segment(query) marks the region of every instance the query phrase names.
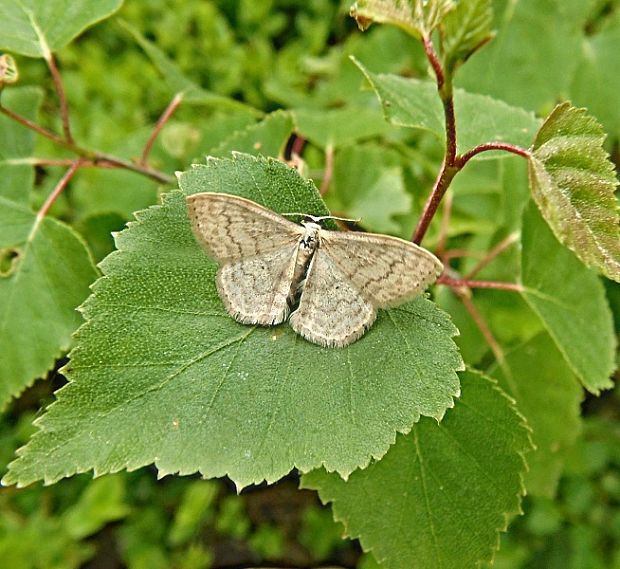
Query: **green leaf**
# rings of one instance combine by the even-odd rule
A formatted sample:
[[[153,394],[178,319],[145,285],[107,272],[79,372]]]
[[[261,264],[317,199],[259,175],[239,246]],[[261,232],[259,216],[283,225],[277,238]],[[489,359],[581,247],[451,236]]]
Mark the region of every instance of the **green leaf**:
[[[349,536],[359,539],[365,551],[369,551],[385,569],[411,569],[435,567],[470,569],[483,560],[490,560],[498,546],[498,533],[506,529],[508,517],[520,512],[519,504],[523,492],[522,477],[526,469],[523,455],[530,447],[527,429],[509,399],[492,381],[477,373],[468,372],[461,375],[463,394],[441,423],[423,418],[407,436],[400,436],[384,458],[362,471],[355,471],[346,481],[321,469],[304,475],[301,486],[318,490],[321,500],[332,504],[335,519],[343,523]]]
[[[431,32],[439,25],[448,12],[454,8],[454,2],[450,0],[357,0],[350,10],[350,15],[356,20],[361,30],[367,29],[372,22],[384,23],[397,26],[403,29],[408,33],[417,38],[430,37]]]
[[[508,353],[503,366],[497,366],[492,373],[506,393],[515,399],[518,408],[526,418],[532,430],[532,441],[537,449],[527,456],[529,470],[525,478],[525,484],[528,494],[553,498],[562,472],[567,452],[576,441],[581,431],[580,410],[582,392],[577,379],[548,334],[542,333]]]
[[[536,136],[529,165],[529,175],[532,194],[545,219],[558,239],[578,256],[585,265],[598,267],[607,277],[620,282],[620,229],[616,198],[614,194],[617,183],[613,166],[602,146],[605,136],[600,124],[583,109],[576,109],[568,103],[562,103],[556,107],[546,120]]]
[[[440,419],[460,390],[455,371],[463,366],[451,337],[456,331],[445,314],[423,296],[403,307],[381,312],[378,321],[361,340],[344,349],[324,349],[303,340],[286,324],[276,327],[243,326],[228,316],[215,290],[215,266],[195,241],[187,215],[185,195],[207,190],[240,194],[280,212],[301,211],[318,215],[327,213],[313,184],[279,161],[237,154],[233,160],[210,159],[207,165],[197,166],[180,176],[181,189],[166,195],[163,205],[138,213],[137,220],[117,237],[118,250],[101,263],[103,273],[83,311],[87,321],[78,333],[78,344],[66,371],[71,382],[58,393],[58,400],[38,422],[40,430],[19,454],[4,482],[25,484],[41,478],[48,482],[92,468],[98,474],[155,463],[160,474],[201,472],[205,477],[228,475],[240,487],[265,480],[273,482],[295,467],[305,472],[322,465],[345,476],[386,452],[398,432],[408,432],[422,414]]]
[[[187,544],[198,534],[205,522],[212,520],[215,514],[215,505],[219,487],[216,482],[200,480],[187,485],[183,496],[176,510],[174,518],[169,534],[168,540],[171,545],[177,546]]]
[[[0,369],[0,407],[53,367],[55,359],[69,348],[72,334],[81,321],[76,308],[87,296],[89,286],[97,276],[89,254],[82,240],[67,226],[53,219],[45,218],[40,221],[25,207],[0,197],[0,259],[9,261],[0,272],[0,351],[2,358]]]
[[[83,219],[88,216],[113,213],[121,216],[126,220],[131,218],[134,211],[147,207],[157,202],[159,183],[133,172],[123,169],[101,168],[84,168],[72,183],[71,190],[72,202],[78,215]],[[114,154],[125,156],[139,156],[152,129],[144,128],[126,134],[122,140],[114,143]],[[172,173],[174,169],[174,162],[162,151],[157,140],[150,156],[150,163],[162,171]],[[104,147],[104,151],[109,149]]]
[[[0,196],[21,204],[27,204],[34,181],[34,168],[30,163],[34,148],[35,138],[34,132],[6,116],[0,113],[0,179]],[[1,95],[2,105],[7,108],[31,120],[35,120],[41,103],[43,94],[40,89],[32,87],[5,89]]]
[[[333,178],[326,200],[330,209],[351,218],[360,218],[362,227],[369,231],[393,233],[399,232],[400,226],[394,219],[395,215],[410,213],[412,205],[411,196],[406,192],[398,153],[389,150],[379,145],[367,145],[346,146],[335,155]]]
[[[458,128],[458,145],[461,152],[482,143],[493,141],[503,141],[522,146],[528,147],[541,122],[531,113],[486,96],[473,94],[458,89],[454,92],[456,117]],[[356,60],[354,61],[367,78],[383,106],[385,117],[389,122],[397,126],[427,130],[443,141],[445,137],[444,130],[444,111],[434,83],[390,74],[380,74],[372,73]],[[497,153],[492,154],[497,157]]]
[[[268,115],[260,122],[249,126],[242,130],[235,131],[208,154],[215,157],[228,157],[232,151],[237,151],[255,155],[259,154],[263,156],[282,157],[287,143],[294,129],[292,113],[284,111],[277,111]]]
[[[516,106],[532,110],[548,109],[567,93],[577,68],[591,3],[583,0],[521,0],[517,1],[494,1],[496,37],[477,57],[471,59],[459,72],[457,85],[471,92],[482,93]]]
[[[109,523],[126,517],[130,512],[130,508],[127,503],[125,477],[118,475],[105,477],[93,481],[89,484],[77,502],[64,512],[62,520],[66,530],[74,539],[79,540],[92,535],[96,533]]]
[[[378,137],[389,132],[390,128],[385,122],[378,108],[368,108],[351,106],[337,109],[298,109],[293,111],[297,130],[302,135],[321,148],[325,148],[330,145],[336,148],[366,138]]]
[[[134,27],[121,19],[120,24],[135,40],[151,60],[153,64],[163,76],[166,83],[169,87],[172,95],[181,94],[185,103],[197,105],[206,105],[247,111],[255,116],[261,116],[262,112],[244,103],[202,88],[185,75],[177,65],[156,45],[147,39]]]
[[[447,14],[440,27],[442,38],[444,68],[451,74],[457,66],[469,59],[472,54],[493,38],[491,30],[492,16],[492,0],[466,0],[457,2],[456,9]]]
[[[578,66],[574,74],[569,93],[574,104],[588,108],[591,113],[601,121],[605,129],[617,139],[620,138],[620,105],[613,104],[620,89],[620,74],[611,72],[617,64],[617,56],[620,43],[620,13],[616,10],[612,23],[598,33],[591,35],[587,35],[584,39]]]
[[[49,60],[52,53],[62,48],[87,28],[110,16],[122,6],[124,0],[98,0],[94,2],[87,0],[4,0],[0,5],[0,48],[31,57],[42,57]]]
[[[538,315],[570,367],[589,392],[597,394],[600,390],[613,386],[610,377],[614,369],[615,340],[612,317],[601,282],[594,274],[583,266],[573,254],[558,242],[531,201],[524,214],[522,236],[521,280],[526,290],[523,295],[528,304]]]

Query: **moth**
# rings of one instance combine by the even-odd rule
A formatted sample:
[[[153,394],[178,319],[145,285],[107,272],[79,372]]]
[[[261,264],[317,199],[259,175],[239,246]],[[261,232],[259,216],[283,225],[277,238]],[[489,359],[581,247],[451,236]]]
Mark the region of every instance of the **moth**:
[[[323,229],[319,223],[323,218],[309,216],[299,225],[250,200],[233,195],[206,192],[192,195],[187,198],[189,216],[195,238],[219,267],[216,278],[217,291],[228,313],[236,320],[244,324],[271,326],[282,323],[288,318],[293,330],[307,340],[324,347],[344,347],[359,339],[376,319],[378,309],[397,305],[415,297],[436,280],[443,269],[441,262],[430,252],[408,241],[385,235],[360,232],[342,232]]]

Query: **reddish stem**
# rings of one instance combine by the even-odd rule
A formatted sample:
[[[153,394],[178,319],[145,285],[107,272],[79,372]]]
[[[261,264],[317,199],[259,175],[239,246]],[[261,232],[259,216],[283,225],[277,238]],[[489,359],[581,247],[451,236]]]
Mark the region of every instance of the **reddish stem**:
[[[463,249],[452,249],[444,251],[441,255],[436,253],[436,256],[440,257],[443,263],[450,259],[464,257],[482,257],[483,254],[480,252]]]
[[[0,106],[0,112],[4,114],[13,120],[34,131],[46,138],[62,146],[67,146],[67,142],[57,135],[41,126],[3,106]]]
[[[506,151],[528,159],[532,155],[529,151],[513,144],[498,142],[491,142],[482,144],[475,147],[457,158],[456,164],[461,170],[468,161],[478,154],[489,151]]]
[[[63,127],[64,137],[67,142],[73,143],[73,139],[70,126],[68,104],[62,82],[61,76],[56,63],[54,56],[50,53],[46,60],[48,66],[54,82],[56,92],[59,100],[62,123]]]
[[[302,152],[305,145],[306,141],[304,137],[299,135],[294,135],[295,137],[291,146],[291,156],[296,155],[300,156]]]
[[[435,182],[431,193],[425,205],[420,219],[412,237],[412,241],[417,244],[420,244],[434,216],[445,193],[449,187],[451,181],[458,171],[446,163],[447,155]]]
[[[435,50],[430,36],[423,38],[423,44],[426,55],[432,67],[436,77],[438,88],[440,91],[443,87],[445,82],[445,77],[444,73],[443,68]]]
[[[56,200],[64,190],[74,175],[81,166],[83,162],[79,159],[74,161],[63,177],[59,181],[38,212],[36,218],[35,225],[36,227],[46,215]]]
[[[481,281],[466,279],[454,279],[444,276],[440,276],[436,282],[436,284],[446,285],[454,289],[465,288],[478,288],[502,290],[517,292],[523,292],[523,288],[522,285],[516,283],[487,281]]]
[[[70,150],[87,161],[91,161],[96,165],[104,165],[107,167],[113,167],[127,169],[151,178],[161,183],[169,184],[175,182],[175,178],[157,170],[144,166],[104,153],[89,150],[79,146],[74,142],[70,142],[24,117],[0,105],[0,112],[11,118],[17,122],[41,135],[59,145]]]
[[[529,151],[515,145],[499,142],[491,142],[479,145],[460,156],[457,153],[457,144],[456,121],[451,77],[443,68],[430,37],[423,37],[423,44],[426,55],[436,77],[437,86],[444,110],[446,140],[445,138],[445,154],[441,169],[434,183],[432,192],[428,198],[417,226],[412,237],[412,241],[417,244],[421,243],[453,178],[465,165],[471,158],[483,152],[494,150],[503,150],[527,158],[531,157]]]
[[[182,102],[184,96],[180,93],[177,93],[173,98],[159,118],[148,139],[144,147],[141,159],[139,164],[143,166],[147,166],[148,157],[151,151],[155,141],[160,132]]]
[[[445,154],[442,166],[434,184],[433,189],[425,205],[420,219],[412,237],[414,243],[419,244],[426,233],[443,197],[459,168],[455,167],[457,155],[456,121],[454,109],[454,103],[451,84],[447,83],[445,74],[430,37],[424,37],[423,42],[425,52],[436,76],[437,86],[444,110],[445,126]]]
[[[460,299],[476,325],[485,339],[498,362],[503,363],[504,357],[503,351],[499,343],[495,338],[489,326],[474,304],[472,299],[464,291],[454,291]]]
[[[471,279],[484,268],[489,264],[500,254],[518,240],[518,233],[512,233],[500,242],[483,257],[465,277],[467,279]]]

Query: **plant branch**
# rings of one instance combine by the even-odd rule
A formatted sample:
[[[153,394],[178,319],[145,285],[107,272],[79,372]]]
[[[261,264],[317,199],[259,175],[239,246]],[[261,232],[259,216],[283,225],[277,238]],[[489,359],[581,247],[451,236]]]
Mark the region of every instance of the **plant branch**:
[[[425,204],[422,214],[412,237],[412,241],[417,244],[421,243],[440,204],[455,175],[475,156],[483,152],[495,150],[500,150],[512,153],[527,158],[531,157],[529,151],[513,144],[498,142],[491,142],[479,145],[462,155],[458,155],[456,120],[454,105],[452,78],[451,74],[445,70],[429,36],[423,38],[424,51],[436,77],[438,93],[444,109],[445,129],[445,151],[441,169],[435,181],[432,191]]]
[[[495,338],[489,326],[484,318],[478,310],[469,295],[464,290],[454,290],[455,293],[462,302],[467,311],[485,339],[496,359],[501,365],[504,360],[504,353],[499,343]]]
[[[423,37],[423,46],[428,60],[432,67],[436,77],[438,88],[438,90],[442,91],[445,81],[444,71],[438,56],[435,50],[430,36],[427,37]]]
[[[146,166],[148,161],[148,157],[151,151],[155,141],[160,132],[179,106],[183,100],[183,93],[177,93],[159,118],[150,135],[144,147],[141,159],[139,163],[142,166]]]
[[[294,155],[300,156],[303,151],[306,141],[304,137],[295,133],[294,137],[295,137],[291,146],[291,156]]]
[[[125,160],[121,158],[108,154],[83,148],[74,142],[69,142],[51,131],[18,114],[7,108],[0,105],[0,112],[26,127],[34,131],[57,144],[73,152],[86,161],[91,162],[94,166],[99,165],[126,169],[146,176],[158,182],[167,184],[175,182],[175,178],[163,172]]]
[[[94,163],[104,165],[107,167],[116,167],[126,169],[141,174],[161,183],[167,184],[171,184],[175,182],[176,178],[158,170],[129,161],[106,153],[96,152],[94,156]]]
[[[523,292],[524,288],[520,284],[516,283],[489,281],[480,281],[468,279],[455,279],[441,275],[437,280],[435,284],[446,285],[453,289],[466,288],[478,288],[502,290],[517,292]]]
[[[34,227],[37,227],[42,220],[46,215],[56,200],[64,190],[82,164],[82,160],[78,159],[72,162],[72,164],[61,179],[59,181],[42,206],[37,213]]]
[[[500,254],[517,241],[519,237],[518,233],[515,232],[510,234],[489,251],[474,267],[470,272],[465,275],[465,279],[471,279],[496,258]]]
[[[46,61],[54,82],[55,88],[59,101],[64,137],[68,143],[73,143],[73,139],[70,126],[68,104],[62,82],[61,76],[55,61],[53,54],[49,53],[48,57],[46,57]]]
[[[469,160],[481,153],[489,151],[506,151],[528,159],[532,155],[529,151],[513,144],[498,142],[489,142],[477,146],[457,158],[456,163],[461,170]]]
[[[424,37],[423,41],[425,52],[436,76],[437,88],[444,109],[445,127],[445,153],[441,169],[434,184],[433,189],[425,205],[420,219],[412,237],[412,241],[417,244],[421,242],[437,210],[442,199],[458,169],[455,165],[457,150],[456,125],[451,80],[446,81],[446,76],[438,56],[435,51],[430,37]]]
[[[444,195],[457,171],[454,167],[447,164],[446,160],[446,156],[439,173],[434,184],[433,189],[425,205],[420,219],[412,237],[412,241],[417,244],[420,244],[435,214]]]
[[[59,145],[67,147],[67,142],[54,133],[45,128],[5,107],[0,104],[0,112],[15,121],[45,137]]]

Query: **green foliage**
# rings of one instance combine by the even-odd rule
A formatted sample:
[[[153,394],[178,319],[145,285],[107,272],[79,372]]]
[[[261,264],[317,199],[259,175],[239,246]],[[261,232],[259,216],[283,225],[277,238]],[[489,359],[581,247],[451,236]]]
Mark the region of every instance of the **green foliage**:
[[[286,145],[293,131],[293,118],[289,112],[275,111],[258,123],[249,126],[244,130],[238,130],[234,132],[209,153],[210,156],[221,157],[228,157],[233,151],[251,154],[259,154],[264,156],[283,157]]]
[[[495,368],[493,375],[499,379],[500,385],[516,402],[532,430],[532,440],[536,450],[528,454],[527,459],[529,469],[524,482],[529,494],[551,498],[555,495],[558,480],[562,472],[567,453],[578,438],[581,429],[580,408],[582,393],[576,378],[549,336],[542,333],[508,353],[504,364]]]
[[[400,27],[415,37],[429,37],[431,33],[441,22],[447,13],[454,9],[455,3],[451,0],[359,0],[351,7],[351,14],[356,20],[362,30],[366,29],[372,22],[385,23]]]
[[[523,225],[522,272],[521,279],[525,289],[523,296],[531,307],[539,316],[572,370],[587,389],[593,393],[613,386],[610,377],[615,367],[614,357],[616,345],[611,314],[601,282],[577,260],[572,253],[560,245],[531,203],[524,214]]]
[[[494,20],[497,31],[496,40],[492,42],[461,70],[459,77],[462,86],[469,91],[483,93],[500,99],[510,104],[533,110],[541,110],[553,105],[559,94],[565,96],[570,93],[569,87],[572,79],[578,72],[577,67],[582,43],[585,38],[584,28],[590,3],[582,0],[521,0],[515,4],[498,0],[494,0],[495,16]],[[596,86],[591,86],[591,90],[596,90]]]
[[[105,277],[94,286],[95,294],[82,309],[88,323],[78,332],[79,348],[73,352],[67,373],[72,381],[41,425],[41,433],[13,464],[5,482],[25,484],[41,478],[49,483],[70,474],[92,468],[101,473],[155,462],[161,474],[201,472],[208,476],[228,475],[240,487],[265,480],[274,482],[295,467],[305,472],[322,464],[346,476],[371,459],[384,454],[398,432],[408,432],[422,414],[440,419],[459,391],[455,370],[463,367],[451,338],[456,332],[444,313],[424,298],[384,313],[363,339],[342,350],[323,349],[302,340],[285,324],[277,328],[247,327],[229,319],[214,289],[215,264],[209,261],[192,236],[183,193],[173,191],[161,206],[139,213],[138,221],[116,239],[118,251],[100,264]],[[319,215],[326,212],[313,185],[279,162],[238,154],[234,160],[215,160],[186,172],[179,180],[185,194],[208,190],[240,194],[278,211],[304,211]],[[55,425],[64,424],[71,415],[73,424],[59,431]],[[97,432],[101,444],[92,445],[92,433]],[[169,325],[172,314],[177,325]],[[352,419],[359,428],[351,430]]]
[[[585,422],[583,435],[569,454],[564,476],[554,500],[538,497],[526,500],[524,505],[525,517],[516,521],[511,532],[503,537],[496,565],[500,569],[578,569],[585,567],[600,569],[615,568],[620,560],[620,518],[618,514],[620,505],[620,478],[618,474],[620,466],[620,435],[617,412],[619,400],[617,391],[609,400],[602,417],[589,417]]]
[[[37,377],[44,376],[53,366],[54,360],[69,348],[72,334],[79,323],[80,317],[76,310],[88,293],[88,287],[97,275],[84,243],[70,227],[53,219],[39,219],[24,206],[0,197],[0,248],[5,266],[0,275],[0,348],[3,354],[3,361],[0,370],[0,405],[4,406],[9,398],[21,392]]]
[[[408,436],[401,436],[383,459],[364,470],[356,472],[346,481],[333,474],[318,470],[303,477],[303,486],[317,489],[323,502],[333,502],[334,517],[343,523],[348,534],[359,538],[364,549],[371,552],[381,565],[390,569],[428,567],[434,564],[447,567],[473,567],[478,561],[491,558],[497,546],[498,532],[505,529],[509,517],[519,511],[519,497],[523,491],[522,476],[525,471],[524,453],[530,448],[528,430],[508,398],[489,380],[479,374],[468,372],[461,376],[463,395],[443,421],[422,420]]]
[[[442,55],[444,66],[448,73],[453,73],[457,66],[467,61],[471,55],[483,45],[492,39],[491,25],[493,12],[491,0],[458,1],[455,9],[446,16],[441,26],[442,38]]]
[[[484,142],[491,141],[509,141],[514,144],[528,146],[540,123],[533,114],[522,109],[512,107],[501,101],[478,95],[456,90],[455,95],[459,149],[464,151]],[[386,118],[394,125],[426,130],[434,134],[440,140],[444,139],[444,116],[441,102],[437,95],[437,87],[428,81],[391,75],[371,73],[361,63],[355,62],[367,78],[382,104]]]
[[[0,48],[31,57],[42,57],[49,60],[51,53],[63,47],[84,30],[115,12],[121,7],[123,0],[99,0],[95,3],[84,0],[7,0],[0,4]]]
[[[367,144],[367,145],[346,146],[336,155],[331,190],[326,199],[331,211],[346,212],[347,216],[359,219],[364,228],[371,231],[398,234],[399,226],[394,217],[400,215],[405,215],[411,210],[412,200],[405,188],[402,169],[398,153],[390,152],[380,146]],[[376,194],[382,194],[382,200],[377,204]]]
[[[576,109],[565,103],[556,107],[540,129],[535,139],[529,171],[532,194],[543,215],[560,241],[571,249],[588,266],[596,265],[608,278],[620,281],[620,230],[616,199],[614,194],[617,184],[613,166],[602,146],[605,136],[601,126],[583,109]]]
[[[618,217],[612,161],[618,162],[617,58],[620,20],[617,0],[359,0],[354,6],[335,0],[78,1],[6,0],[0,8],[0,66],[0,461],[6,482],[53,481],[72,473],[135,470],[101,477],[75,476],[48,487],[7,488],[0,493],[0,565],[28,569],[111,565],[131,569],[205,569],[224,566],[453,567],[489,567],[501,532],[511,522],[493,566],[502,569],[604,569],[620,566],[619,393],[610,391],[620,319],[618,272]],[[383,313],[365,337],[345,350],[323,350],[296,337],[288,326],[255,329],[237,324],[224,312],[213,283],[215,266],[193,240],[186,217],[185,194],[210,190],[241,194],[276,209],[361,219],[348,227],[411,237],[445,157],[445,101],[454,92],[458,154],[493,140],[520,146],[520,156],[484,151],[457,173],[424,238],[424,245],[443,257],[446,278],[507,282],[507,290],[435,286],[428,297]],[[80,148],[38,135],[9,117],[14,112],[62,136],[59,96],[45,62],[53,53],[67,95],[72,133]],[[42,207],[76,156],[87,159],[49,210]],[[426,53],[432,43],[445,76],[440,91]],[[158,133],[152,130],[165,107],[177,94],[180,105]],[[333,506],[320,507],[316,493],[296,488],[297,472]],[[101,151],[125,160],[126,169],[92,157]],[[276,485],[261,484],[236,495],[235,486],[280,479]],[[78,308],[94,284],[81,329]],[[197,473],[234,481],[158,475]],[[469,366],[458,397],[461,359]],[[144,161],[145,143],[156,133],[155,144]],[[103,277],[97,279],[91,258],[101,262]],[[472,370],[487,369],[497,385]],[[488,252],[506,246],[491,262]],[[118,10],[119,17],[93,26]],[[172,187],[178,170],[181,192]]]
[[[32,156],[34,148],[34,133],[3,115],[0,115],[0,130],[2,134],[0,141],[0,196],[14,202],[27,205],[29,201],[29,192],[34,183],[34,170],[28,163],[28,159]],[[0,101],[3,106],[31,120],[36,119],[43,94],[39,88],[22,87],[5,91],[1,94]]]

